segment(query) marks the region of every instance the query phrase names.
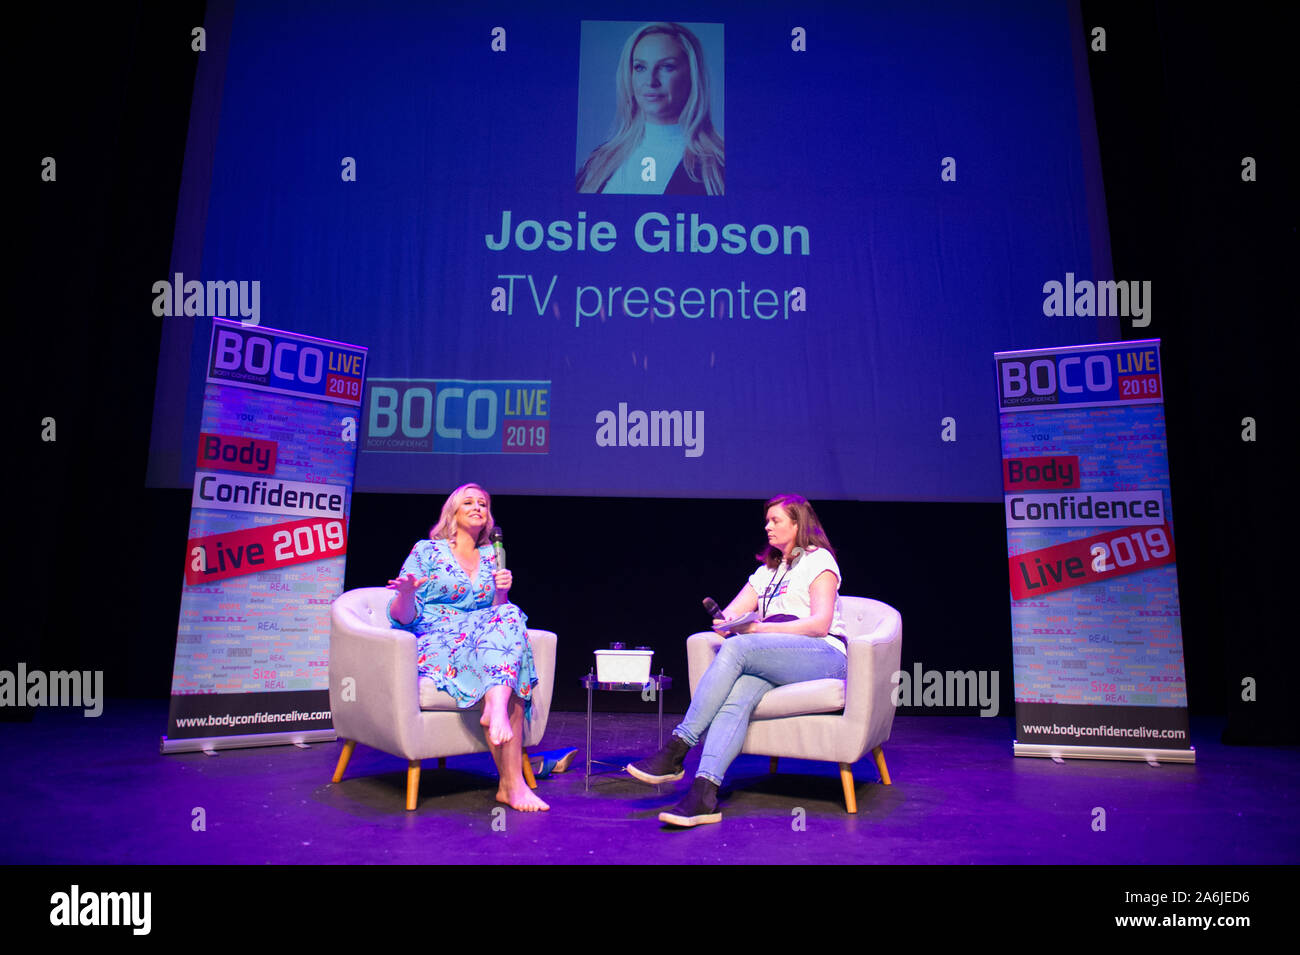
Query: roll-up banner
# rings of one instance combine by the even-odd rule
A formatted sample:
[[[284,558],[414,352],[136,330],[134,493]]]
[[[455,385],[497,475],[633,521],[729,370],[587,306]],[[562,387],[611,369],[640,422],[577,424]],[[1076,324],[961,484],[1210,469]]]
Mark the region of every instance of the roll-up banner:
[[[196,466],[168,724],[163,753],[334,739],[328,693],[329,608],[343,586],[360,405],[365,381],[367,349],[297,334],[213,319]]]
[[[1017,732],[1015,755],[1195,761],[1190,743],[1164,412],[1159,339],[995,353],[999,392],[1005,520],[1008,544]]]

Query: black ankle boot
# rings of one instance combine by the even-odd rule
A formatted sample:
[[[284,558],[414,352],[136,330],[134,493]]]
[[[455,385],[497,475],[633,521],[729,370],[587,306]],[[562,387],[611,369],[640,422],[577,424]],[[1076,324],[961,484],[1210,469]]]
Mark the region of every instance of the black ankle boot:
[[[681,780],[684,776],[683,761],[691,746],[683,740],[673,734],[668,742],[654,755],[646,759],[640,760],[625,767],[628,773],[640,781],[651,784]]]
[[[721,822],[722,816],[717,809],[718,785],[705,778],[697,775],[687,795],[679,804],[668,811],[660,813],[658,817],[661,822],[681,827],[692,827],[700,825]]]

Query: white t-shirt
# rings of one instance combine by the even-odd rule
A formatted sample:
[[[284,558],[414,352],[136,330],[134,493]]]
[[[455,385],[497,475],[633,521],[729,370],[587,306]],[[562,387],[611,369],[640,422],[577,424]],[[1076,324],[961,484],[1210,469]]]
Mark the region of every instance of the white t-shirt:
[[[626,160],[613,174],[602,190],[605,194],[640,194],[663,195],[669,182],[684,157],[684,135],[679,124],[661,125],[647,123],[642,141]],[[655,181],[642,180],[643,160],[647,157],[653,157],[655,164]]]
[[[811,616],[810,588],[814,580],[823,572],[829,570],[834,574],[836,585],[836,597],[833,615],[828,634],[846,634],[838,592],[841,578],[836,559],[825,548],[811,548],[794,559],[793,566],[788,567],[784,561],[772,570],[761,564],[748,580],[758,597],[758,611],[761,618],[776,614],[788,614],[800,618]],[[843,641],[828,635],[824,640],[842,652],[847,652]]]

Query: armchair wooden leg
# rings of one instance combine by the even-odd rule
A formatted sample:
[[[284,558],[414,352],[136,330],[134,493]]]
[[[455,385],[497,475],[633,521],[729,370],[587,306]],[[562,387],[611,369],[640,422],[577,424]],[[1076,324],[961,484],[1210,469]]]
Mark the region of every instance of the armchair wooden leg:
[[[421,765],[419,760],[410,760],[408,764],[407,780],[406,811],[415,811],[417,803]]]
[[[857,812],[855,785],[851,765],[847,763],[839,763],[840,772],[843,790],[848,813],[853,814]]]
[[[769,770],[770,773],[777,773],[778,767],[779,757],[774,756],[770,757]]]
[[[346,768],[352,755],[356,745],[356,740],[345,740],[331,781],[335,783],[341,782]]]
[[[525,748],[521,750],[522,762],[522,770],[525,781],[530,789],[537,789],[537,783],[528,752]]]
[[[439,757],[437,760],[437,769],[446,769],[446,757]]]
[[[882,748],[878,746],[872,750],[872,752],[881,780],[884,785],[892,785],[891,780],[888,772],[883,754]]]

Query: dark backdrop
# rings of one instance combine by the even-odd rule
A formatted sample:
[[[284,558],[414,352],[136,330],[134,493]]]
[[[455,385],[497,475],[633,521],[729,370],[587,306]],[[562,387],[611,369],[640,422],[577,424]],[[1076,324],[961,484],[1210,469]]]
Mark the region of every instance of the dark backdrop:
[[[103,669],[108,696],[166,697],[170,681],[189,493],[143,488],[160,321],[150,313],[151,283],[167,273],[195,65],[189,30],[203,22],[202,3],[120,3],[76,20],[42,13],[18,22],[13,36],[27,82],[18,89],[20,190],[17,346],[9,354],[7,381],[16,415],[11,501],[11,605],[19,610],[1,645],[0,668]],[[1298,663],[1283,577],[1285,542],[1293,533],[1282,450],[1289,441],[1282,384],[1295,308],[1289,287],[1297,258],[1294,174],[1280,140],[1294,108],[1283,45],[1295,36],[1293,13],[1273,12],[1252,18],[1175,4],[1083,3],[1085,30],[1106,29],[1106,51],[1089,53],[1116,278],[1153,281],[1154,322],[1134,336],[1163,338],[1169,442],[1190,707],[1194,714],[1228,715],[1227,739],[1245,742],[1296,738],[1288,689]],[[577,679],[590,666],[590,651],[614,638],[653,645],[666,672],[685,678],[682,637],[706,622],[698,600],[708,594],[725,603],[743,582],[762,538],[760,501],[498,497],[494,502],[518,581],[513,595],[537,626],[558,630],[562,641],[555,705],[576,710],[585,704]],[[1010,713],[1011,664],[1003,530],[999,505],[819,502],[817,507],[838,549],[847,593],[872,595],[898,606],[905,622],[904,667],[1000,670],[1003,713]],[[420,496],[357,495],[354,503],[347,587],[382,583],[434,520],[441,500]],[[600,705],[647,707],[637,696],[610,695]],[[57,159],[57,183],[39,181],[44,156]],[[1258,182],[1241,182],[1243,156],[1258,160]],[[1241,441],[1242,420],[1256,418],[1259,440]],[[1256,702],[1240,699],[1244,678],[1257,680]],[[55,419],[57,441],[40,439],[46,418]],[[667,699],[684,704],[684,684]]]

